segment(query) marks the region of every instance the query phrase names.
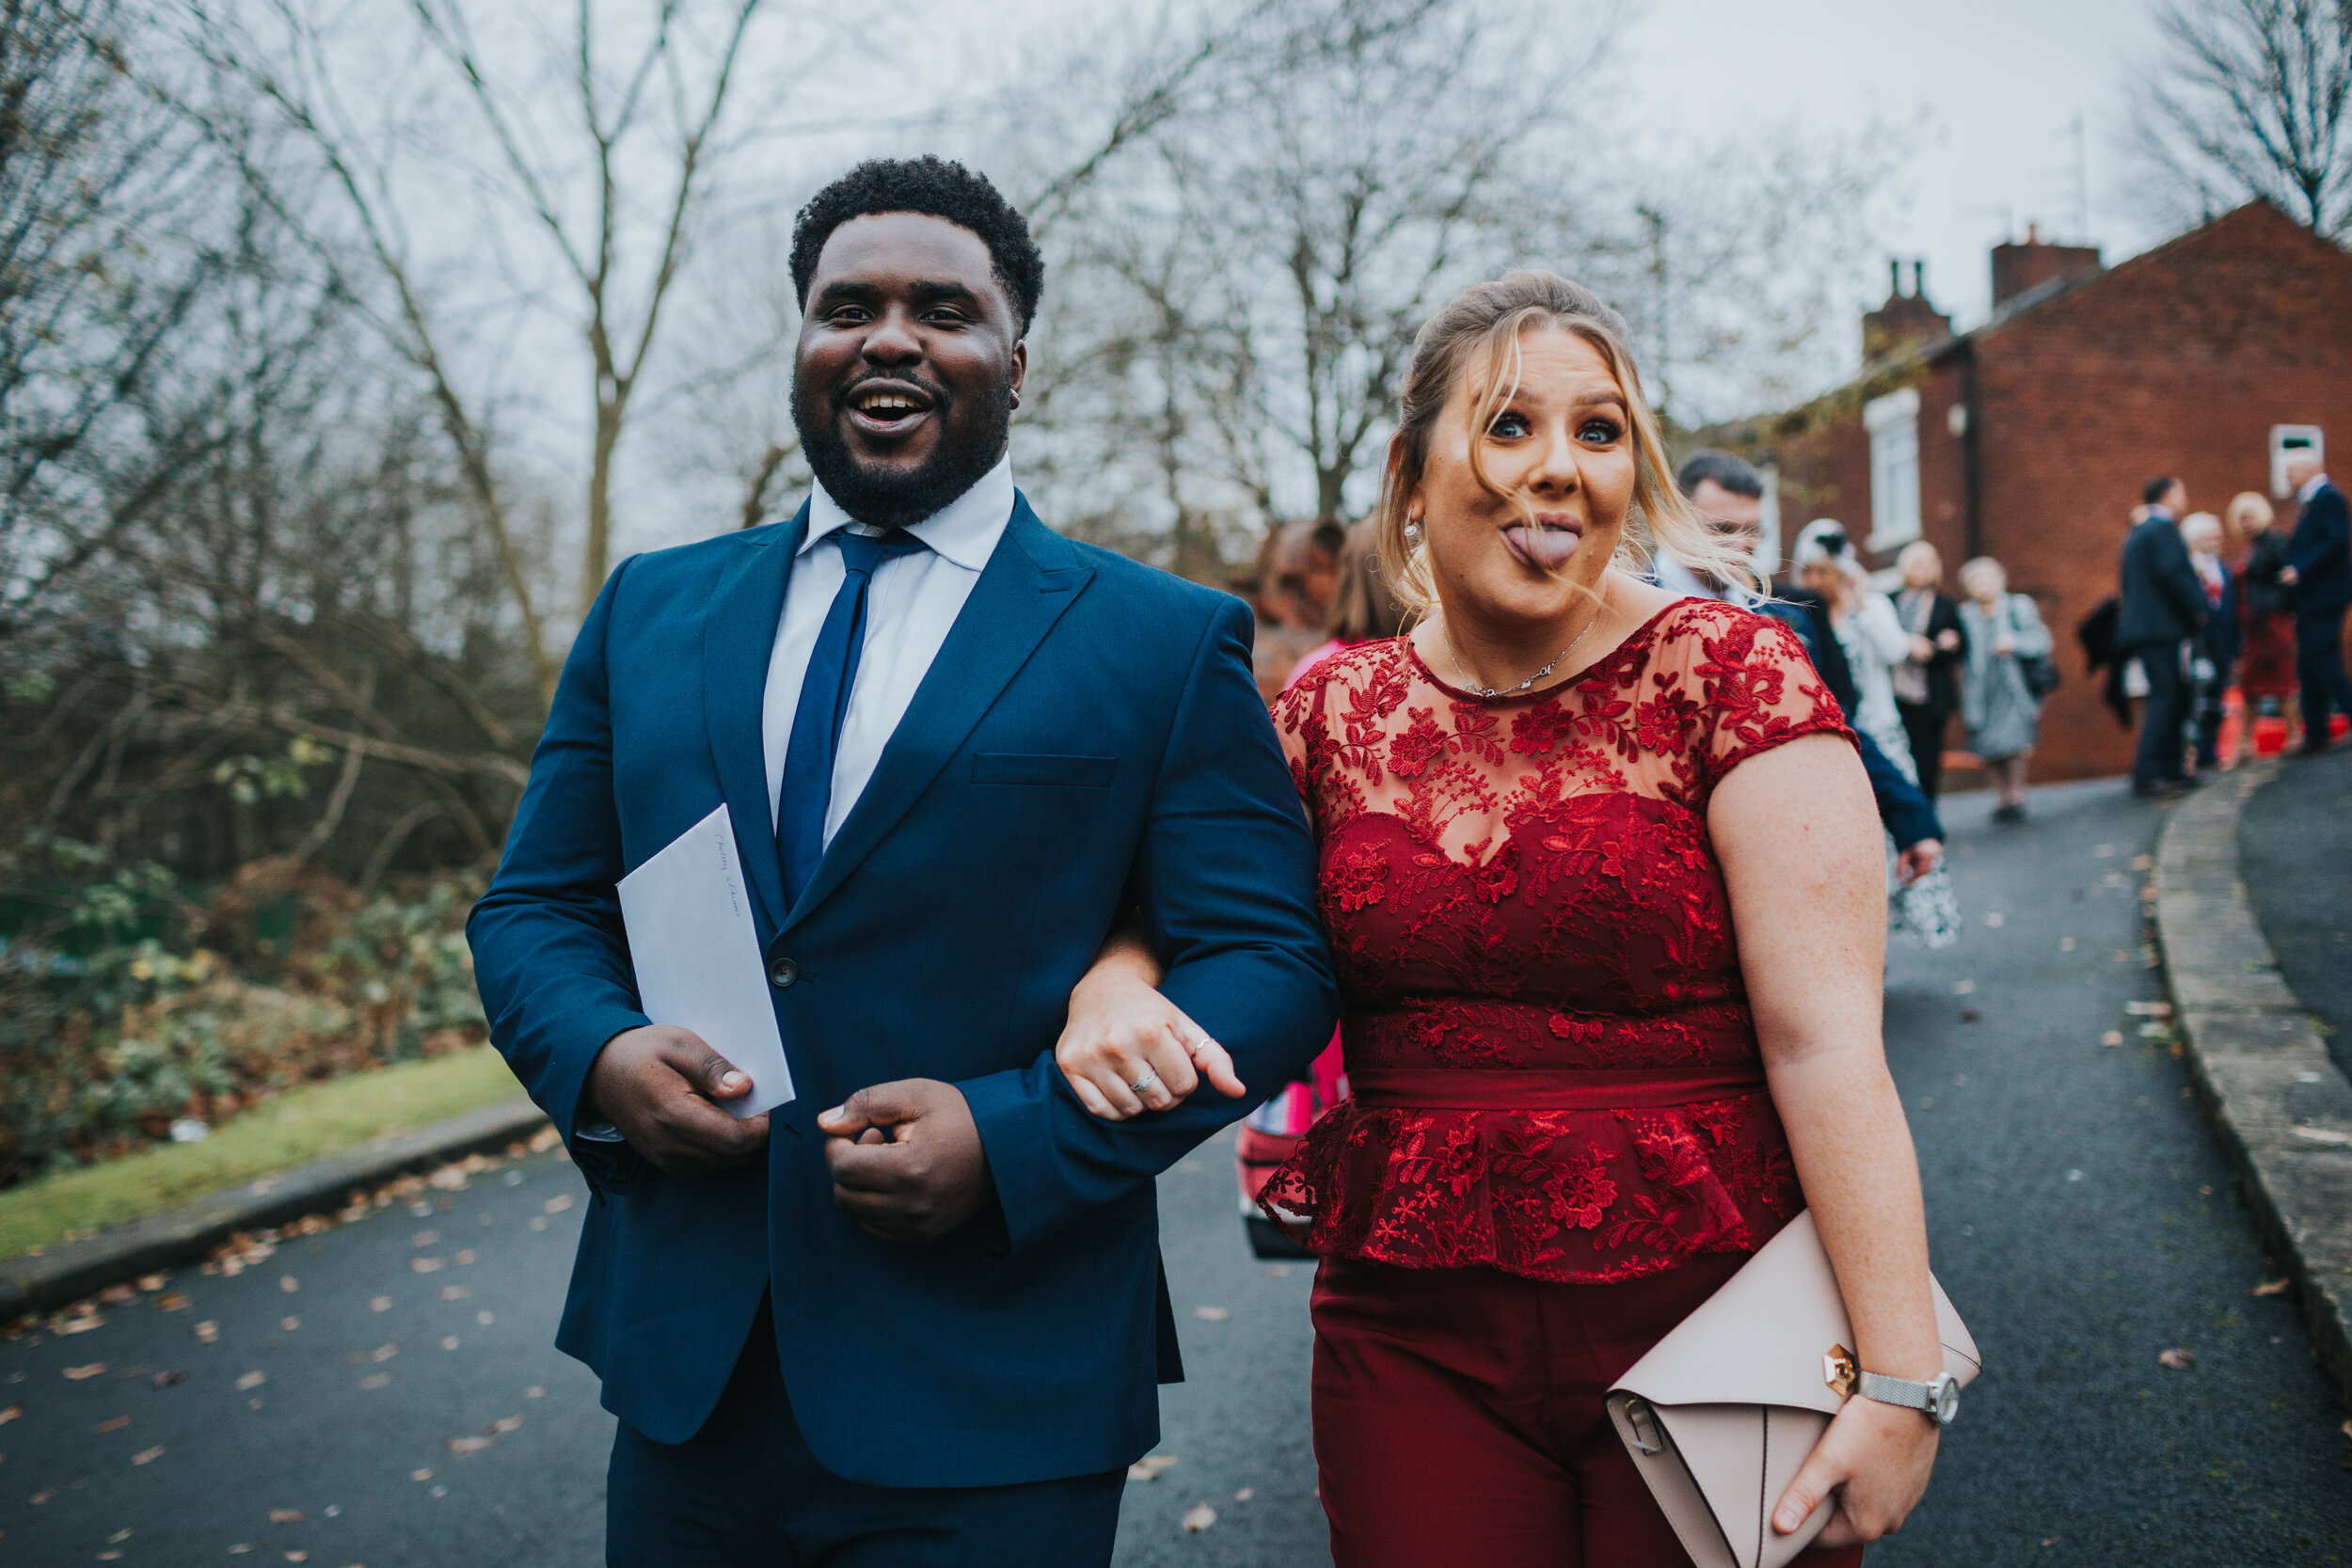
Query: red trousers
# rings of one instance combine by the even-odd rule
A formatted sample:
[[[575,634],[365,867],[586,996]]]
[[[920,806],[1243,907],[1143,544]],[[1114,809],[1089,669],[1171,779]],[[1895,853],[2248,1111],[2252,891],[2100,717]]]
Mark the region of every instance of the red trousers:
[[[1703,1255],[1661,1275],[1613,1284],[1545,1283],[1483,1268],[1418,1270],[1330,1257],[1321,1262],[1311,1304],[1316,1332],[1312,1381],[1314,1443],[1336,1568],[1421,1568],[1455,1561],[1498,1568],[1686,1568],[1690,1561],[1623,1448],[1603,1406],[1608,1386],[1746,1261],[1743,1255]],[[1860,1547],[1804,1553],[1800,1568],[1858,1568],[1863,1552]]]

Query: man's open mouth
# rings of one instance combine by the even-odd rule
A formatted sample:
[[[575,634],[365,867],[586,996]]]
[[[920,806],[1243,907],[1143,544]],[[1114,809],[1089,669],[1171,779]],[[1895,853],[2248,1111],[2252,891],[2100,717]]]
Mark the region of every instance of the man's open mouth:
[[[935,409],[938,400],[928,390],[907,383],[868,381],[853,388],[843,401],[852,424],[866,433],[880,436],[898,436],[913,431]]]

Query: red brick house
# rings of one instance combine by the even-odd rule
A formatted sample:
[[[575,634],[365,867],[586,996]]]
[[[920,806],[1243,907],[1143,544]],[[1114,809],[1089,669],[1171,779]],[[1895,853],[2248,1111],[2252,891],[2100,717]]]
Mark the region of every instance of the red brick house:
[[[1984,325],[1956,336],[1914,278],[1865,319],[1865,369],[1854,381],[1801,407],[1698,433],[1700,440],[1740,451],[1776,474],[1781,538],[1816,516],[1838,517],[1878,567],[1913,537],[1932,541],[1952,571],[1979,553],[2000,559],[2015,590],[2033,594],[2058,638],[2067,682],[2047,706],[2034,774],[2044,781],[2115,773],[2129,768],[2131,739],[2101,704],[2098,683],[2086,677],[2073,629],[2116,585],[2118,550],[2144,480],[2166,471],[2184,478],[2193,509],[2218,512],[2241,490],[2281,496],[2274,457],[2281,443],[2338,438],[2340,468],[2352,467],[2352,256],[2256,202],[2110,269],[2093,249],[2027,241],[1993,249],[1994,311]],[[2291,525],[2292,500],[2273,499]]]

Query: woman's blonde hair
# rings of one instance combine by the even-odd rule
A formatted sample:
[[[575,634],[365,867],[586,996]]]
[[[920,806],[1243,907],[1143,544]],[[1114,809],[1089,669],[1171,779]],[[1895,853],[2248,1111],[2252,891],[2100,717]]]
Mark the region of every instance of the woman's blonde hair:
[[[1915,562],[1926,562],[1932,565],[1932,581],[1940,586],[1944,574],[1944,567],[1940,553],[1932,544],[1925,540],[1915,540],[1904,546],[1898,556],[1896,563],[1898,571],[1904,582],[1908,583],[1911,567]]]
[[[1418,621],[1438,602],[1426,539],[1406,536],[1408,498],[1422,479],[1436,427],[1454,389],[1475,366],[1485,366],[1485,384],[1476,390],[1470,458],[1474,478],[1492,494],[1526,508],[1525,497],[1508,495],[1489,480],[1483,464],[1484,432],[1518,388],[1521,334],[1539,325],[1570,332],[1591,345],[1607,364],[1624,399],[1636,463],[1635,487],[1615,564],[1645,569],[1662,548],[1699,574],[1763,589],[1750,549],[1720,537],[1675,486],[1657,421],[1643,397],[1623,319],[1588,289],[1549,271],[1518,271],[1464,291],[1421,327],[1400,393],[1399,420],[1374,519],[1381,566],[1409,617]]]
[[[2265,530],[2274,523],[2276,515],[2270,501],[2257,491],[2238,493],[2228,504],[2225,515],[2231,532],[2242,538]]]

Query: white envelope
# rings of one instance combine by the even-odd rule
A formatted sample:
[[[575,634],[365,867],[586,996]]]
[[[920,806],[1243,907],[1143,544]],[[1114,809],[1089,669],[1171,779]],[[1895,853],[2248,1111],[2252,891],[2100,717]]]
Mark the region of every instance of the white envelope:
[[[748,1097],[721,1103],[739,1117],[749,1117],[796,1098],[783,1049],[727,808],[724,803],[621,879],[618,891],[642,1009],[656,1022],[690,1029],[754,1082]]]

